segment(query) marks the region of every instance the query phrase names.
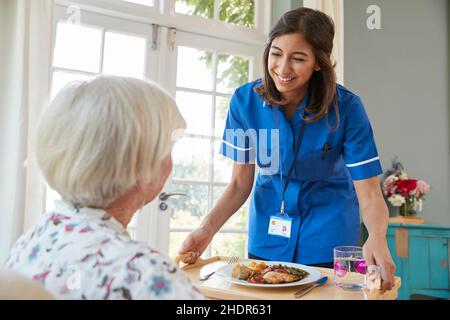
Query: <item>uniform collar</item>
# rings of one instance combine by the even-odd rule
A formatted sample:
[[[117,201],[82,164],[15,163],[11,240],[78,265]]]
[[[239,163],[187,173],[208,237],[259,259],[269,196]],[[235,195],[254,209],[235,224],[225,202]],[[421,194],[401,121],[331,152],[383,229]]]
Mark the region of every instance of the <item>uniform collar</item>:
[[[263,100],[263,105],[262,103],[263,108],[266,108],[271,106],[265,102],[267,101]]]
[[[309,102],[310,94],[311,92],[309,88],[308,89],[307,93],[304,98],[301,102],[299,108],[297,108],[297,110],[300,109],[303,114],[304,110],[308,104]],[[272,107],[272,105],[268,104],[265,100],[261,98],[262,100],[262,107],[265,108]]]

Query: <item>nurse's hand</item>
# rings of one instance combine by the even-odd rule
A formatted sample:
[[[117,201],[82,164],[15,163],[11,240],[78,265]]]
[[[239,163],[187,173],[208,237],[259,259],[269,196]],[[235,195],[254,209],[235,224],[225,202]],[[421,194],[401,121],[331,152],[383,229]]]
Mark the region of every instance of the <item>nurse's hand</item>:
[[[381,291],[384,292],[393,288],[395,283],[395,279],[394,279],[396,267],[392,259],[390,252],[388,248],[387,241],[385,236],[377,235],[369,235],[369,236],[363,247],[363,254],[366,261],[367,265],[376,265],[380,266],[381,270]]]
[[[179,249],[179,254],[190,252],[194,252],[195,253],[189,261],[186,261],[186,263],[193,264],[198,259],[207,247],[211,241],[214,236],[204,228],[200,227],[189,234],[187,238],[184,241],[180,250]]]

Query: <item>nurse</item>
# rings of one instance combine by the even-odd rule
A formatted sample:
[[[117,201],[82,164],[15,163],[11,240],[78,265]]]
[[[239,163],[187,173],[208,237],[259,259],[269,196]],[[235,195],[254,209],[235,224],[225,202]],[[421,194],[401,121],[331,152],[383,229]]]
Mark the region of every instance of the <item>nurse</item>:
[[[360,212],[369,235],[362,249],[367,263],[381,266],[382,290],[390,290],[394,284],[395,267],[387,245],[386,234],[388,222],[388,212],[377,177],[382,170],[370,123],[361,99],[343,86],[336,84],[336,76],[330,57],[333,48],[334,24],[330,17],[320,11],[304,8],[300,8],[284,13],[271,32],[264,53],[264,70],[262,78],[237,89],[231,100],[220,153],[234,161],[231,181],[220,199],[198,228],[187,237],[179,253],[195,252],[194,260],[202,254],[214,236],[225,223],[245,202],[253,190],[250,207],[248,238],[248,258],[294,262],[324,267],[333,267],[333,247],[345,245],[358,245],[360,234]],[[258,169],[256,182],[254,185],[255,165]]]

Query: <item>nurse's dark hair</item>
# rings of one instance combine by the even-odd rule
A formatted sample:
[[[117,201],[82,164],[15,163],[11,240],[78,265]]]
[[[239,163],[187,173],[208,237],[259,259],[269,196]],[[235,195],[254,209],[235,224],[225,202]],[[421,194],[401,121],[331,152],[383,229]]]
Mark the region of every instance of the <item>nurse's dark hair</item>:
[[[311,77],[310,82],[310,95],[309,104],[305,110],[305,114],[316,114],[311,117],[306,116],[304,120],[308,123],[320,120],[325,117],[331,105],[335,108],[337,121],[335,129],[339,126],[339,113],[336,92],[336,81],[335,64],[332,63],[330,58],[333,47],[334,29],[334,22],[329,16],[320,11],[307,8],[298,8],[287,12],[280,18],[271,31],[263,55],[263,74],[262,85],[255,88],[255,90],[268,104],[283,106],[285,103],[281,94],[277,89],[275,84],[269,73],[268,66],[269,53],[274,39],[282,35],[294,33],[302,33],[309,44],[313,47],[315,57],[320,67],[320,71],[315,71]]]

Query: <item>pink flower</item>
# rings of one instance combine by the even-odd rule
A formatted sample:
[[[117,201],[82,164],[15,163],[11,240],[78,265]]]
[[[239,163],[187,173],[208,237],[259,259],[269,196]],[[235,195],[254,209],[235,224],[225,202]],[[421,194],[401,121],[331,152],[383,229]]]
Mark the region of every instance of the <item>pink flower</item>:
[[[389,197],[390,196],[395,193],[395,192],[397,188],[395,185],[395,183],[398,179],[399,178],[394,175],[389,175],[385,180],[383,184],[383,189],[384,195]]]
[[[429,184],[422,180],[418,180],[416,190],[415,196],[418,197],[420,197],[424,195],[430,191],[431,187]]]

